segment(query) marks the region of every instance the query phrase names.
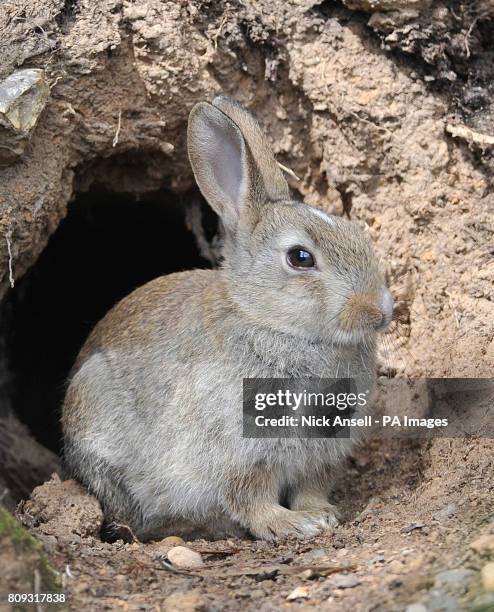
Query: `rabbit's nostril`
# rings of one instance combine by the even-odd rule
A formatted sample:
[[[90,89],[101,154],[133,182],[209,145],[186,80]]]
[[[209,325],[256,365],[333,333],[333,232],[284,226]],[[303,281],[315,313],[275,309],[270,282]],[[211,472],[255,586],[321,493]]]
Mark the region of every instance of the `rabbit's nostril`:
[[[380,321],[376,321],[374,324],[374,327],[378,332],[386,327],[388,322],[387,317],[385,313],[382,313]]]
[[[383,311],[376,305],[377,297],[375,294],[353,294],[347,301],[343,310],[340,315],[340,323],[344,329],[350,331],[354,329],[371,328],[379,328],[383,320]]]

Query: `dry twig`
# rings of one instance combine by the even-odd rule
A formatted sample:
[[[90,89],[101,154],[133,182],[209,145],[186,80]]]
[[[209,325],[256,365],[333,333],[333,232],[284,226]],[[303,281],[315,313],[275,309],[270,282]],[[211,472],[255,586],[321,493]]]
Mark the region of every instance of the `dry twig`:
[[[447,123],[445,129],[453,138],[459,137],[478,145],[483,146],[490,146],[494,145],[494,136],[483,134],[472,129],[463,124]]]
[[[11,288],[14,288],[15,284],[13,273],[13,260],[11,244],[12,233],[10,229],[6,236],[7,245],[8,253],[8,262],[9,276],[9,280]]]
[[[114,138],[113,137],[112,145],[113,149],[118,144],[121,127],[122,111],[121,109],[119,110],[117,126]]]
[[[278,165],[283,171],[291,176],[298,181],[300,181],[301,180],[292,169],[284,165],[278,161],[277,163]]]

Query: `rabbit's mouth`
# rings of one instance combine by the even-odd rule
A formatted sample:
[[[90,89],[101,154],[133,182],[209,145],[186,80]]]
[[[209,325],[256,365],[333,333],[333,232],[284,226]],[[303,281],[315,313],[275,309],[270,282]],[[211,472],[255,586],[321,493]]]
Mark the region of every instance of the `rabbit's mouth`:
[[[375,341],[376,337],[379,332],[373,327],[365,327],[350,330],[344,329],[339,325],[337,329],[332,335],[332,341],[341,346],[354,346],[356,345],[373,343]]]

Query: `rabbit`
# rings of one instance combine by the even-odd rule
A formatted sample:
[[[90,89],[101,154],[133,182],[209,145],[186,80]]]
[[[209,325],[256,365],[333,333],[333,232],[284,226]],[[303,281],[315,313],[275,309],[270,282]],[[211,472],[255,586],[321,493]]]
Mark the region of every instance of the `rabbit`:
[[[248,111],[228,97],[218,96],[212,103],[200,102],[190,112],[187,137],[189,159],[200,191],[221,220],[224,232],[223,261],[219,269],[184,271],[156,278],[120,301],[96,326],[80,352],[69,380],[62,415],[65,464],[68,472],[100,500],[107,521],[127,524],[141,540],[164,537],[180,527],[190,535],[214,528],[227,534],[249,534],[256,538],[271,540],[291,536],[310,537],[336,526],[339,512],[329,501],[331,478],[341,460],[351,451],[356,439],[259,439],[242,437],[242,378],[349,377],[364,374],[373,383],[377,335],[390,324],[394,304],[366,233],[353,221],[325,213],[291,197],[289,186],[259,125]]]

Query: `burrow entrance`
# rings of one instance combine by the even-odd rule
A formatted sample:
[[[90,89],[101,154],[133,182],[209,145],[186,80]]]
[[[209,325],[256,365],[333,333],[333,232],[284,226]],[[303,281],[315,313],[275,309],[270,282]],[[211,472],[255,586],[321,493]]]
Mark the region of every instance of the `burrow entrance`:
[[[8,374],[7,390],[11,407],[40,443],[58,453],[61,449],[60,413],[67,378],[78,352],[91,329],[112,306],[137,287],[160,275],[188,269],[210,267],[210,262],[200,254],[194,234],[186,227],[186,211],[191,197],[196,204],[200,201],[198,195],[179,196],[165,189],[139,196],[127,193],[113,193],[98,188],[79,194],[69,206],[67,216],[61,223],[36,263],[16,285],[2,303],[2,318],[6,335],[4,341]],[[217,220],[204,203],[199,203],[204,215],[207,233],[214,236]]]

